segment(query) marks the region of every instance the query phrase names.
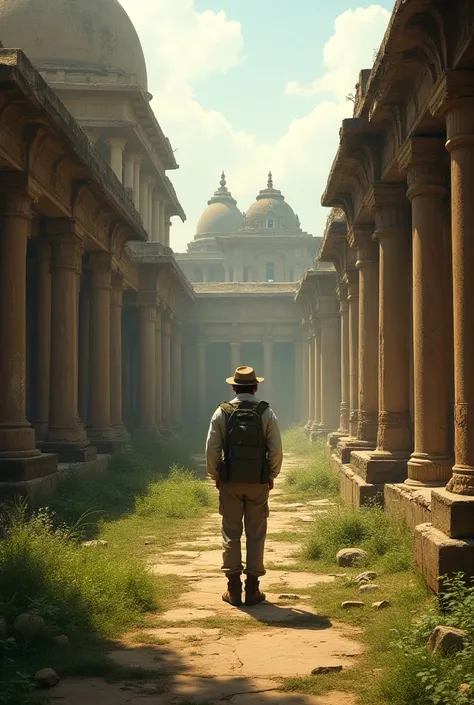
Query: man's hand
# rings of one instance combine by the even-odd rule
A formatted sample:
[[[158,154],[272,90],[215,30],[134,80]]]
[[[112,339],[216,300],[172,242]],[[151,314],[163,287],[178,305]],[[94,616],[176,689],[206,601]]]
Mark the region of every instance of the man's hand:
[[[220,481],[218,478],[215,482],[216,489],[219,490],[220,488]]]
[[[269,489],[270,491],[274,489],[274,479],[270,479],[268,483]]]

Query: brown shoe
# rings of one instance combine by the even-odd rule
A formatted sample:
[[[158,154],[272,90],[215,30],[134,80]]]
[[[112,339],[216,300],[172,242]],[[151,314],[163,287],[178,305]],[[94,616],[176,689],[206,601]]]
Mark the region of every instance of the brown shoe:
[[[267,599],[264,593],[260,591],[259,584],[259,580],[257,576],[248,575],[246,579],[245,586],[245,606],[253,606]]]
[[[241,575],[239,574],[228,575],[228,583],[227,590],[222,596],[223,601],[228,603],[233,606],[237,607],[242,605],[242,590]]]

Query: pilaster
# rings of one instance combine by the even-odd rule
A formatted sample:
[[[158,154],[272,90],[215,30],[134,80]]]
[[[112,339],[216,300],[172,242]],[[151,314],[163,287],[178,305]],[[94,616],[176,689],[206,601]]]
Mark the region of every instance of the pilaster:
[[[130,435],[124,426],[123,419],[122,378],[123,374],[122,365],[122,325],[123,293],[125,289],[124,277],[118,273],[113,273],[111,280],[110,307],[110,417],[115,445],[129,443]]]

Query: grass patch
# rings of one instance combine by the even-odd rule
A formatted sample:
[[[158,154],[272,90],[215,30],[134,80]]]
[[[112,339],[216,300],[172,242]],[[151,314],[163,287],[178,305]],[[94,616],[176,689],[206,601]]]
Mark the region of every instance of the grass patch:
[[[339,490],[339,479],[336,473],[330,468],[323,441],[310,442],[306,437],[302,428],[292,428],[283,435],[283,445],[286,451],[293,453],[301,459],[301,467],[295,468],[288,471],[285,478],[285,486],[289,494],[289,499],[327,498],[336,496]]]
[[[153,516],[180,519],[186,519],[201,516],[211,504],[212,498],[210,486],[198,479],[192,472],[173,465],[168,476],[152,485],[146,495],[137,499],[136,506],[136,511],[139,516]]]
[[[327,514],[317,514],[305,544],[303,555],[306,559],[319,560],[334,565],[336,554],[343,548],[362,548],[369,553],[368,564],[376,564],[379,569],[386,573],[395,573],[408,570],[412,567],[413,559],[412,539],[400,518],[376,506],[367,507],[362,509],[355,509],[344,507],[331,507]]]

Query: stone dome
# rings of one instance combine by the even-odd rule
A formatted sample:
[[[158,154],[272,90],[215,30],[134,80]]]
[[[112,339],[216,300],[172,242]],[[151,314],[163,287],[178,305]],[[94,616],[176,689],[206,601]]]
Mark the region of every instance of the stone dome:
[[[237,207],[237,203],[227,188],[225,174],[222,173],[220,184],[214,195],[208,202],[208,206],[201,216],[197,225],[195,239],[198,239],[220,235],[229,235],[237,231],[242,227],[243,215]]]
[[[130,83],[138,83],[146,92],[147,88],[147,73],[143,51],[136,31],[130,19],[118,0],[0,0],[0,38],[5,47],[12,48],[21,48],[40,70],[62,70],[98,74],[117,73],[130,78]]]
[[[252,230],[277,231],[285,230],[291,232],[301,232],[300,222],[299,219],[280,191],[274,188],[272,173],[270,172],[268,176],[267,188],[260,191],[254,204],[252,204],[244,216],[244,231]]]

